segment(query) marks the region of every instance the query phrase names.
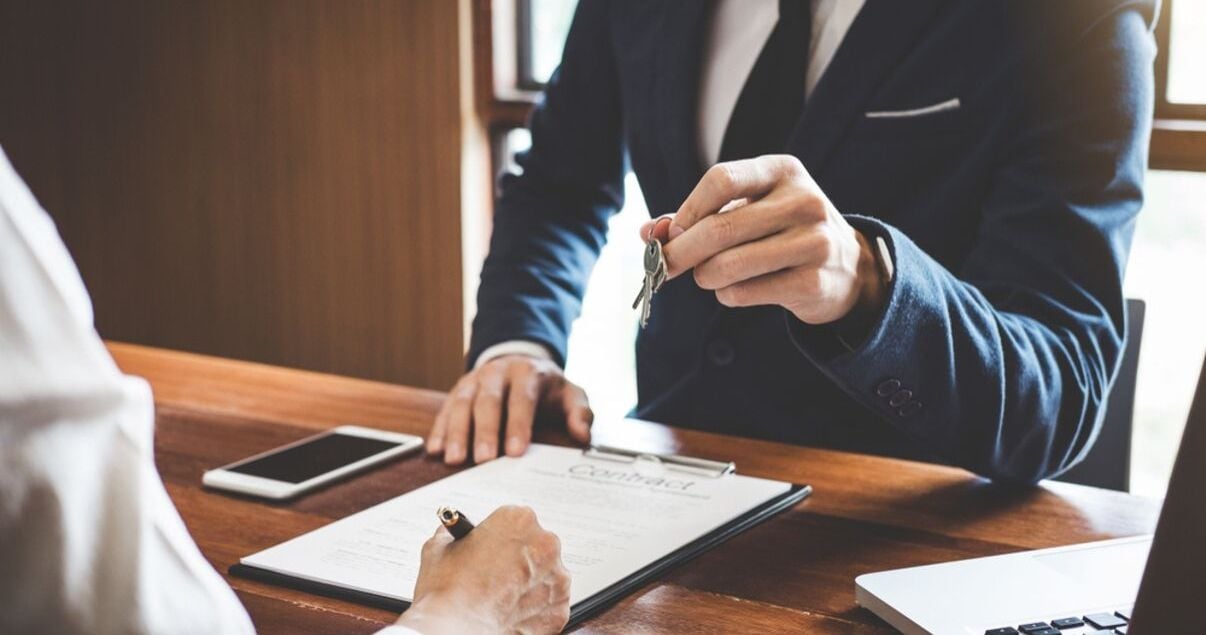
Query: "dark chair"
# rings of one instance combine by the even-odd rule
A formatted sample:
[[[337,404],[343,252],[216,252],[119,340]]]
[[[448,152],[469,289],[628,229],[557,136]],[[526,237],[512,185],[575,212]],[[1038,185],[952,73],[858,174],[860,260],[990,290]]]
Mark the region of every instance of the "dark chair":
[[[1141,300],[1127,299],[1127,310],[1129,329],[1119,372],[1109,394],[1102,428],[1093,446],[1083,461],[1059,476],[1056,480],[1122,491],[1129,491],[1134,401],[1140,347],[1145,315],[1145,303]]]

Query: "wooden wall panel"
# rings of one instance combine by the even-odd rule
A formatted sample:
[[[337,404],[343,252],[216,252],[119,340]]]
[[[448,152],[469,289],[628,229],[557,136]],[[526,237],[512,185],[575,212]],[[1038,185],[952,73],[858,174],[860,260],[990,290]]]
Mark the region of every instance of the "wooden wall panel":
[[[459,373],[463,343],[460,172],[462,160],[458,21],[467,4],[448,0],[126,0],[115,2],[0,0],[0,144],[57,222],[93,296],[99,331],[109,338],[445,389]]]

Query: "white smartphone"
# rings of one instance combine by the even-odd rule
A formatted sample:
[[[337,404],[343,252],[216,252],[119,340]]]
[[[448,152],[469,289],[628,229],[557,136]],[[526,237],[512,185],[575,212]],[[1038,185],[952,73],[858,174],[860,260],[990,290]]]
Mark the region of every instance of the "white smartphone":
[[[350,425],[344,425],[275,449],[205,472],[202,481],[209,487],[278,500],[290,498],[359,471],[417,450],[423,445],[423,439],[417,436]]]

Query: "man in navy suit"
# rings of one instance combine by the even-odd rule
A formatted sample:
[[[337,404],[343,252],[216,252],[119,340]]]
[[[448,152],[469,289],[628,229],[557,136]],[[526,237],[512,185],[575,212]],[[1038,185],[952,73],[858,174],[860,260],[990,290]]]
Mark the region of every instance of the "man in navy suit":
[[[652,211],[674,214],[642,231],[664,242],[671,280],[655,295],[651,320],[636,342],[640,418],[706,430],[952,463],[996,479],[1028,483],[1060,473],[1084,456],[1097,433],[1126,332],[1122,278],[1142,191],[1151,116],[1154,0],[853,0],[581,0],[561,62],[531,120],[532,148],[517,159],[523,173],[503,176],[489,255],[484,266],[466,375],[455,386],[430,435],[429,450],[451,463],[490,458],[524,452],[536,417],[563,419],[573,437],[588,440],[591,415],[584,393],[561,375],[567,337],[612,214],[622,205],[622,178],[632,168]]]

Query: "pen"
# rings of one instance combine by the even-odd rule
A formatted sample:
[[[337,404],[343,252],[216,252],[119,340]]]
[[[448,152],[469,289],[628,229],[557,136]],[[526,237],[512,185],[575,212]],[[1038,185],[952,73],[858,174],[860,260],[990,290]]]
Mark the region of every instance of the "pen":
[[[443,525],[452,535],[456,539],[463,539],[474,528],[474,524],[458,510],[447,506],[442,506],[437,512],[437,517]]]

